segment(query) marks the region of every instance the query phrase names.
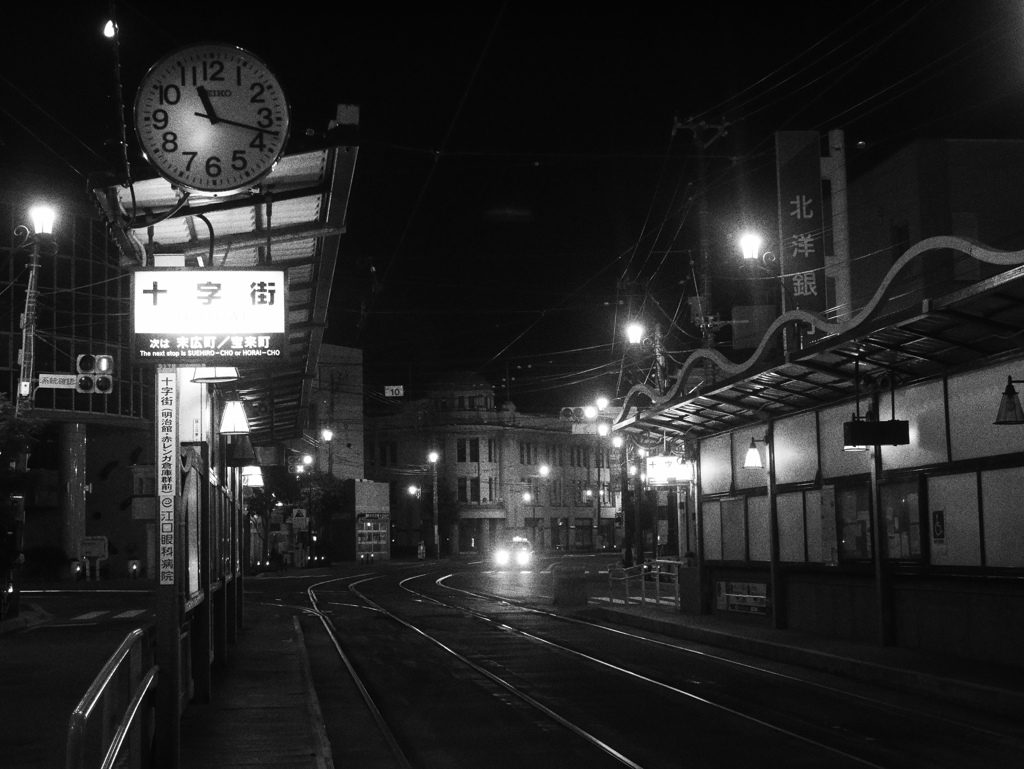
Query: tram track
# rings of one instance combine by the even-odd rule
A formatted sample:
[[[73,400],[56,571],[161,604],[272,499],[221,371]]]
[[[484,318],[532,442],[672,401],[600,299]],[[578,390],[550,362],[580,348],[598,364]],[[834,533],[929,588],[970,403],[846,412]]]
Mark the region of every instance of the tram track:
[[[907,704],[906,698],[871,687],[862,687],[876,691],[873,695],[853,691],[852,682],[845,682],[842,686],[817,680],[823,678],[835,680],[835,676],[823,676],[803,671],[794,675],[791,666],[774,663],[756,664],[745,656],[728,656],[638,631],[633,631],[567,614],[553,612],[507,596],[462,588],[447,584],[454,575],[449,574],[435,580],[435,585],[453,593],[491,605],[503,605],[517,608],[526,616],[534,615],[554,620],[563,625],[581,627],[735,669],[748,672],[760,678],[778,680],[810,692],[816,692],[835,700],[904,725],[913,723],[918,731],[938,734],[943,742],[979,745],[978,754],[970,756],[974,764],[953,763],[948,765],[1002,766],[998,757],[987,759],[981,758],[982,750],[990,749],[996,757],[1024,754],[1024,732],[1016,721],[1002,720],[982,713],[968,714],[960,706],[945,707],[931,699],[925,708]],[[851,740],[872,743],[880,738],[871,732],[848,728],[837,722],[833,732]],[[538,643],[557,646],[565,651],[592,658],[576,646],[555,641],[550,637],[537,637]],[[461,606],[448,600],[441,602],[453,609],[461,609],[482,619],[494,620],[471,606]],[[513,627],[509,614],[503,611],[500,619],[505,627],[532,636],[531,631]],[[438,600],[437,596],[410,589],[407,579],[402,581],[403,588],[418,595],[421,599]],[[654,686],[668,686],[663,681],[628,670],[627,674],[651,679]],[[617,672],[620,667],[601,658],[595,662]],[[911,755],[888,765],[911,766]],[[685,695],[693,695],[684,686],[678,690]],[[947,715],[948,710],[958,712],[958,718]],[[718,707],[724,704],[716,701],[708,704]],[[744,711],[743,717],[757,719]],[[941,749],[933,749],[934,754],[942,754]],[[673,667],[672,663],[662,666],[667,669]],[[917,765],[932,766],[926,762]]]
[[[960,729],[972,731],[980,737],[1002,739],[1007,736],[1004,732],[963,719],[956,718],[895,702],[889,699],[853,691],[849,685],[841,687],[815,679],[807,675],[797,675],[781,669],[779,665],[759,664],[733,656],[718,654],[695,645],[669,640],[649,634],[536,607],[527,602],[491,593],[452,586],[446,583],[455,575],[449,574],[435,580],[435,584],[451,592],[483,601],[514,606],[524,612],[554,619],[562,623],[581,626],[602,632],[631,639],[640,643],[671,650],[682,654],[749,671],[754,674],[787,681],[813,689],[860,702],[869,706],[886,710],[896,716],[909,716],[925,718]],[[1024,753],[1024,740],[1016,739]],[[464,610],[475,613],[467,606]]]
[[[578,664],[631,679],[634,687],[639,687],[637,697],[654,699],[653,689],[677,699],[685,698],[694,705],[717,714],[714,718],[735,720],[747,725],[742,728],[774,732],[786,745],[801,744],[818,758],[804,764],[790,760],[788,765],[821,765],[822,757],[828,756],[827,765],[880,767],[894,764],[883,764],[820,739],[797,733],[781,725],[712,701],[705,697],[550,640],[426,592],[410,588],[410,582],[427,577],[424,572],[401,579],[399,585],[406,596],[403,605],[399,597],[379,591],[371,596],[368,592],[379,585],[380,575],[347,579],[347,589],[368,606],[431,645],[446,656],[502,690],[612,760],[614,765],[636,767],[651,765],[625,744],[614,745],[604,737],[608,727],[594,728],[593,715],[581,719],[578,712],[567,714],[565,701],[547,699],[539,687],[528,680],[525,673],[510,670],[507,662],[489,658],[477,649],[458,649],[458,632],[428,627],[439,622],[438,615],[424,613],[423,607],[431,605],[448,613],[471,617],[476,622],[483,622],[504,635],[512,635],[534,646],[547,647],[546,655],[558,654],[560,665],[566,657],[574,657]],[[325,585],[340,580],[330,580],[309,586],[311,604],[332,636],[340,654],[345,654],[340,634],[332,618],[321,611],[317,592]],[[369,687],[361,683],[360,687],[369,706],[376,712],[380,728],[391,730]],[[390,739],[402,756],[400,766],[411,766],[405,752],[415,752],[415,748],[401,748],[402,738],[392,735]],[[356,666],[349,662],[345,666],[354,677],[360,676]],[[477,594],[473,600],[496,601],[494,597]],[[415,607],[419,617],[410,616],[410,607]],[[454,633],[455,640],[444,638],[445,632]],[[512,606],[506,599],[496,599],[506,606]]]

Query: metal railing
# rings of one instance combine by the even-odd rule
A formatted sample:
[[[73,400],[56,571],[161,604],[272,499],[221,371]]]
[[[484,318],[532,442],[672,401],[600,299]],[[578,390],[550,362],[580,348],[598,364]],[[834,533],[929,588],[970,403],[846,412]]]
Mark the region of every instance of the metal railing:
[[[655,560],[631,567],[609,569],[609,599],[614,602],[621,594],[621,600],[627,605],[636,603],[642,606],[651,603],[655,606],[667,606],[679,611],[680,605],[680,587],[679,570],[686,567],[685,563],[674,560]]]
[[[138,628],[129,634],[106,663],[71,715],[68,729],[66,769],[109,769],[114,766],[140,769],[147,765],[155,723],[153,693],[157,681],[158,667],[152,663],[152,652],[146,632]]]

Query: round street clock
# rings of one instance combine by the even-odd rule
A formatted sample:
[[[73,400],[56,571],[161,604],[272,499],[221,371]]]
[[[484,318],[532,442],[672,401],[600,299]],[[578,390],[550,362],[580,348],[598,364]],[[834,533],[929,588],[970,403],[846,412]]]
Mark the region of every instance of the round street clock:
[[[172,183],[193,191],[220,193],[251,187],[270,171],[283,152],[288,135],[290,118],[285,96],[276,77],[259,58],[244,49],[224,44],[203,44],[183,48],[159,60],[142,79],[135,102],[135,128],[148,162]]]

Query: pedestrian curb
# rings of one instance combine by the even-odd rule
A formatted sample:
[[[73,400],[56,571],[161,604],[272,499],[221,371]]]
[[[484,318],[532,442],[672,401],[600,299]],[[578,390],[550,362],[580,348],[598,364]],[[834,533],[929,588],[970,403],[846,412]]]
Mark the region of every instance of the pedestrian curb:
[[[304,684],[306,688],[306,697],[310,726],[313,733],[315,765],[316,769],[333,769],[334,765],[332,751],[318,697],[315,690],[309,658],[304,636],[298,617],[294,615],[293,620],[294,627],[299,643],[299,652]]]
[[[1024,717],[1024,694],[983,684],[949,678],[920,671],[908,670],[875,662],[842,656],[837,654],[688,626],[675,622],[590,604],[585,611],[595,613],[605,620],[772,660],[838,675],[880,686],[934,696],[994,714]]]
[[[43,610],[37,604],[27,603],[26,608],[22,608],[17,617],[11,618],[6,620],[0,621],[0,636],[12,632],[22,630],[42,624],[52,619],[52,615]]]

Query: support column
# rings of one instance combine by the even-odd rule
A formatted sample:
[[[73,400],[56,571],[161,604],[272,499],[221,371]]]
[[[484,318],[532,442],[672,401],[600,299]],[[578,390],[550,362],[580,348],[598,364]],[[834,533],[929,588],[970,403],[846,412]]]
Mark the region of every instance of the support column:
[[[178,397],[177,370],[172,366],[159,366],[156,375],[156,406],[155,410],[158,517],[158,543],[156,567],[158,575],[158,585],[156,589],[156,662],[161,671],[157,690],[156,747],[157,765],[163,769],[177,769],[180,765],[180,705],[182,689],[181,616],[181,596],[184,566],[183,550],[187,550],[187,538],[181,520],[179,488]]]
[[[60,426],[60,444],[61,448],[59,486],[61,490],[60,501],[60,509],[62,525],[61,544],[66,555],[73,559],[78,557],[79,544],[86,535],[86,426],[80,423],[65,423]]]

